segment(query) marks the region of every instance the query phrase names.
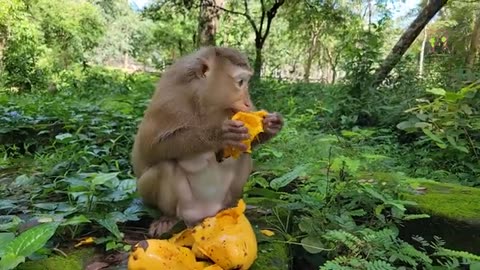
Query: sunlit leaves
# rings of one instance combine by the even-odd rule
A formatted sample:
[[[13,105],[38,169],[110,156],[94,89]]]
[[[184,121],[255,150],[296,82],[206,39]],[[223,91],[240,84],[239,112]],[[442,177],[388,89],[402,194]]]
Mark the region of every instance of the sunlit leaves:
[[[51,222],[53,223],[46,223],[38,225],[22,233],[14,239],[9,241],[6,245],[2,246],[2,250],[0,250],[0,269],[13,269],[19,264],[25,261],[26,257],[29,256],[36,251],[44,246],[49,239],[53,236],[59,224]]]

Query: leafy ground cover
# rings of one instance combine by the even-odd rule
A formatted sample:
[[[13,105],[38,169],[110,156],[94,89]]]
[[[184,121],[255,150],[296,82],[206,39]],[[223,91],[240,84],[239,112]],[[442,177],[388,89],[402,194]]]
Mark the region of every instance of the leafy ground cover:
[[[245,189],[245,198],[248,203],[266,211],[264,216],[256,214],[258,222],[277,233],[275,240],[267,240],[287,245],[293,264],[299,266],[319,266],[323,269],[338,269],[343,266],[377,269],[396,269],[401,266],[410,267],[441,265],[453,268],[479,259],[477,255],[448,249],[448,244],[438,239],[434,243],[417,238],[418,245],[413,245],[399,237],[400,224],[408,220],[424,218],[429,216],[409,211],[416,201],[429,200],[430,213],[436,214],[440,209],[442,194],[419,197],[409,189],[416,186],[408,181],[409,164],[400,153],[402,148],[396,135],[387,129],[369,128],[338,129],[323,111],[332,111],[338,102],[329,103],[340,90],[330,86],[293,84],[264,81],[253,91],[258,107],[281,112],[286,118],[286,125],[279,136],[253,153],[256,163],[255,170]],[[63,90],[54,95],[44,92],[2,95],[0,138],[2,142],[0,168],[0,190],[3,195],[0,201],[1,226],[0,265],[6,269],[21,262],[26,258],[37,259],[60,252],[68,252],[82,239],[92,236],[103,254],[124,254],[136,240],[140,239],[155,212],[143,206],[135,194],[135,183],[129,163],[129,156],[137,124],[152,92],[155,76],[140,73],[127,75],[116,71],[96,69],[83,77],[66,80]],[[433,184],[421,183],[431,190]],[[56,221],[51,223],[35,226],[46,221]],[[28,247],[20,243],[27,240]],[[405,199],[400,194],[409,194]],[[463,189],[453,185],[452,189]]]
[[[237,48],[246,54],[254,70],[251,93],[259,108],[280,112],[285,116],[286,126],[278,137],[254,151],[255,168],[245,188],[244,198],[251,207],[248,212],[258,235],[260,251],[255,269],[423,269],[478,269],[479,251],[480,121],[479,65],[480,1],[446,1],[338,0],[334,1],[226,0],[221,11],[202,5],[218,1],[106,0],[1,0],[0,8],[0,269],[101,269],[124,269],[126,256],[132,244],[143,238],[149,222],[159,214],[144,206],[138,198],[130,164],[130,153],[134,134],[157,77],[171,62],[201,46],[214,44]],[[262,235],[261,229],[271,229],[273,236]]]

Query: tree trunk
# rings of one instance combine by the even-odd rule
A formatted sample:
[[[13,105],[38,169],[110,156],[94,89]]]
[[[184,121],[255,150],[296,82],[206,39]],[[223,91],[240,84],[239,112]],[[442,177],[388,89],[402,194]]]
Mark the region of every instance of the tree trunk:
[[[126,69],[128,68],[128,58],[129,60],[128,52],[125,52],[124,55],[123,64],[123,68]]]
[[[263,64],[262,53],[262,48],[257,46],[256,51],[255,59],[254,64],[254,73],[252,77],[252,81],[255,82],[259,80],[261,76],[262,62]]]
[[[411,45],[420,33],[428,23],[449,0],[431,0],[423,9],[417,17],[411,24],[407,30],[403,34],[398,41],[388,56],[384,61],[378,70],[374,73],[374,80],[372,86],[375,87],[379,86],[388,75]]]
[[[368,0],[368,31],[370,34],[371,30],[372,16],[372,0]]]
[[[425,27],[424,32],[424,39],[423,39],[421,48],[419,64],[419,76],[421,77],[423,76],[424,66],[424,58],[425,50],[428,36],[427,29],[428,31],[427,27]]]
[[[268,9],[265,5],[265,1],[260,1],[261,7],[261,11],[260,22],[257,26],[254,19],[249,11],[248,5],[248,1],[244,0],[244,12],[240,12],[223,8],[220,9],[229,13],[244,16],[252,27],[255,33],[255,40],[256,56],[254,64],[254,73],[252,77],[252,83],[254,83],[260,79],[262,70],[262,50],[265,42],[270,32],[272,22],[276,15],[279,8],[284,4],[285,4],[286,0],[277,0],[273,1],[273,5]]]
[[[336,66],[337,68],[338,55],[334,57],[328,47],[325,47],[325,50],[328,61],[329,66],[331,73],[331,79],[330,83],[333,85],[335,83],[337,75]],[[337,53],[339,53],[338,51]]]
[[[197,47],[208,46],[216,46],[215,37],[217,30],[217,26],[219,14],[219,8],[216,6],[222,7],[224,0],[201,0],[200,8],[200,12],[198,20],[197,41]]]
[[[331,83],[333,86],[336,82],[337,74],[336,65],[333,65],[331,68],[332,72],[332,76]]]
[[[478,48],[480,44],[480,8],[475,15],[473,31],[472,32],[470,44],[469,53],[467,56],[466,63],[467,68],[471,70],[475,64],[476,56],[478,52]]]
[[[304,81],[308,83],[309,81],[311,69],[312,64],[315,53],[317,51],[317,47],[318,33],[314,32],[312,32],[312,37],[310,45],[308,51],[307,61],[306,61],[304,73]]]
[[[3,56],[3,52],[5,47],[5,43],[6,43],[4,39],[0,37],[0,69],[2,66]]]

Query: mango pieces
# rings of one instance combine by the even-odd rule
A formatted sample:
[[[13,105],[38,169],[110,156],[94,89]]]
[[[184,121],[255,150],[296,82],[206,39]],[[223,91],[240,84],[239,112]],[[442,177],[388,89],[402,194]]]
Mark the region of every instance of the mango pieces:
[[[242,141],[247,147],[247,153],[251,153],[251,143],[260,133],[264,132],[263,125],[263,118],[269,113],[264,110],[253,112],[238,112],[231,118],[234,120],[242,121],[247,129],[250,136],[250,138]],[[233,147],[227,147],[224,151],[224,157],[227,158],[231,156],[236,159],[240,156],[242,152],[238,149]]]
[[[169,269],[188,270],[205,269],[201,265],[197,263],[196,259],[192,251],[184,247],[174,245],[165,240],[150,239],[148,240],[143,240],[135,245],[132,252],[129,257],[128,266],[129,270]]]
[[[215,217],[207,218],[198,226],[193,229],[192,234],[194,239],[199,251],[213,261],[217,265],[224,269],[236,269],[245,270],[250,268],[257,256],[257,243],[255,235],[250,223],[243,213],[244,213],[246,206],[243,200],[240,200],[236,208],[227,209],[220,212]]]
[[[207,218],[201,223],[193,228],[189,228],[175,235],[171,238],[167,240],[163,240],[151,239],[142,241],[135,245],[129,257],[128,266],[128,270],[178,269],[204,270],[249,269],[257,257],[257,241],[252,226],[244,214],[246,206],[243,200],[240,200],[236,207],[220,211],[216,216]]]

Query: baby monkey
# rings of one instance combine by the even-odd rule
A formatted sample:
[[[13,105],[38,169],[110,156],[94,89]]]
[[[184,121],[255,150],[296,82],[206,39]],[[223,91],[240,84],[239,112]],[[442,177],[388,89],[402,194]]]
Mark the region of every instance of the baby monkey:
[[[233,206],[242,195],[243,188],[253,168],[251,154],[243,153],[238,159],[230,158],[222,159],[223,148],[230,146],[246,151],[246,147],[241,141],[249,138],[247,129],[242,122],[229,120],[237,111],[256,111],[250,98],[248,83],[252,75],[252,71],[245,56],[237,50],[223,47],[205,47],[178,60],[163,73],[138,129],[132,151],[132,163],[139,193],[146,204],[160,209],[164,216],[151,224],[149,232],[150,236],[159,236],[170,229],[180,218],[189,226],[193,226],[207,217],[216,215],[222,209]],[[277,113],[270,113],[263,121],[265,131],[252,146],[268,141],[282,129],[284,119]]]

